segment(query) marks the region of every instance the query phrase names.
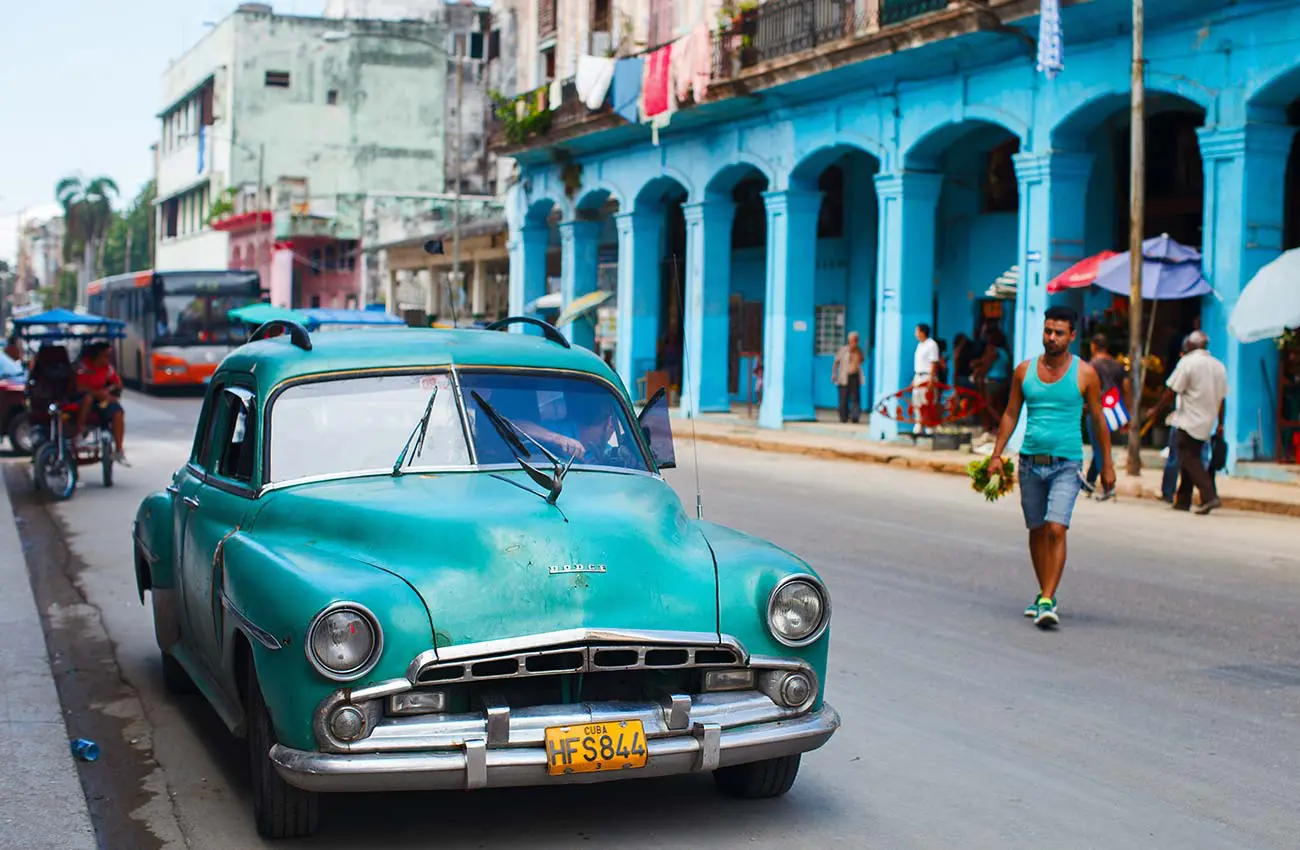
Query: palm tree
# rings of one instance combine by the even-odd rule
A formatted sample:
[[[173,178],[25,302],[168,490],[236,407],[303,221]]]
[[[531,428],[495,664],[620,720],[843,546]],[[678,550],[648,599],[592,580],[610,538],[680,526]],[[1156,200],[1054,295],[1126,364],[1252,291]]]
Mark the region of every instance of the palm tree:
[[[101,176],[84,182],[78,174],[61,179],[55,189],[56,197],[64,209],[66,239],[64,245],[65,261],[71,261],[75,244],[81,246],[82,260],[78,276],[78,304],[84,304],[88,284],[97,275],[102,259],[104,241],[112,218],[112,202],[119,194],[118,187],[111,178]]]

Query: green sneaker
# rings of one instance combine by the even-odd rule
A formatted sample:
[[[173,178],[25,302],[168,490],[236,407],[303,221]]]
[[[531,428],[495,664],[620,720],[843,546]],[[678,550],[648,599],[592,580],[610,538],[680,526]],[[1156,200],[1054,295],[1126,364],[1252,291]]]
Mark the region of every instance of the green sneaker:
[[[1041,597],[1036,597],[1034,601],[1024,609],[1024,616],[1027,618],[1033,618],[1037,616],[1039,602],[1041,601]]]
[[[1040,628],[1049,628],[1059,625],[1060,620],[1057,611],[1057,602],[1053,599],[1049,600],[1040,598],[1037,603],[1034,624]]]

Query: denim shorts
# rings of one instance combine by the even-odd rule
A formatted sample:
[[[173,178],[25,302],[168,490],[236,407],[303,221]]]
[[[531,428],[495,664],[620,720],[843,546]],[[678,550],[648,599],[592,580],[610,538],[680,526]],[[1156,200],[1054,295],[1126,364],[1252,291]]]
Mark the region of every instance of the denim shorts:
[[[1020,455],[1017,475],[1026,527],[1033,530],[1049,522],[1069,527],[1072,514],[1081,486],[1082,462],[1057,458],[1048,464],[1038,463],[1028,456]]]

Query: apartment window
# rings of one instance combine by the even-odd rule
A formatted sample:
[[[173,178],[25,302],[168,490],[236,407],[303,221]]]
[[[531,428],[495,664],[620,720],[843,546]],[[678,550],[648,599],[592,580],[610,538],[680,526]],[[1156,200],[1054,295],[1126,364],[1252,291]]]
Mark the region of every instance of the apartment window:
[[[610,28],[610,4],[609,0],[592,0],[591,10],[591,24],[590,29],[595,32],[608,31]]]
[[[501,53],[500,41],[500,29],[493,29],[489,35],[487,60],[491,61],[500,57]]]
[[[309,260],[311,272],[315,275],[319,275],[322,269],[322,250],[318,248],[311,249]]]
[[[265,71],[265,87],[289,88],[290,84],[290,73],[286,71]]]
[[[324,248],[324,267],[326,271],[336,271],[338,268],[338,245],[332,242]]]
[[[337,105],[338,103],[339,92],[335,89],[332,89],[327,92],[327,105]]]
[[[557,0],[540,0],[538,8],[538,40],[544,40],[555,35],[557,30]]]
[[[483,50],[484,44],[483,33],[479,32],[472,32],[469,37],[469,57],[473,59],[483,59]]]
[[[204,126],[212,126],[215,122],[214,103],[215,88],[213,80],[209,79],[204,85],[199,95],[199,107],[200,123]]]
[[[837,353],[845,338],[845,325],[846,309],[844,305],[820,305],[815,308],[815,335],[814,340],[816,356],[833,356]]]
[[[179,234],[179,200],[176,198],[172,198],[163,203],[162,215],[164,220],[163,225],[163,231],[166,238],[176,238]]]
[[[649,38],[651,46],[657,47],[672,42],[676,29],[676,0],[650,0],[650,25]]]
[[[546,84],[555,79],[556,73],[556,49],[553,47],[542,51],[541,58],[541,83]]]

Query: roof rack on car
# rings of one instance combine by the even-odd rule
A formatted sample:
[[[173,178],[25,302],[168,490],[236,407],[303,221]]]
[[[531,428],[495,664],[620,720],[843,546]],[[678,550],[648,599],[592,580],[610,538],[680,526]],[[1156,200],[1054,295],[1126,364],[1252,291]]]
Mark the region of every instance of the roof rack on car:
[[[303,326],[294,321],[282,319],[274,319],[261,324],[249,337],[250,342],[258,341],[276,335],[275,331],[287,332],[293,345],[305,351],[311,351],[313,347],[309,334]]]
[[[557,343],[566,348],[571,348],[571,344],[556,327],[542,320],[527,316],[512,316],[497,321],[487,326],[486,330],[492,331],[503,330],[511,324],[528,324],[536,326],[542,329],[544,335],[549,341]]]

